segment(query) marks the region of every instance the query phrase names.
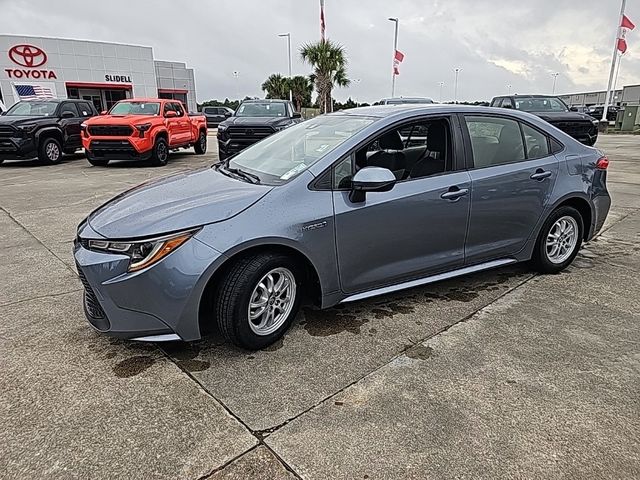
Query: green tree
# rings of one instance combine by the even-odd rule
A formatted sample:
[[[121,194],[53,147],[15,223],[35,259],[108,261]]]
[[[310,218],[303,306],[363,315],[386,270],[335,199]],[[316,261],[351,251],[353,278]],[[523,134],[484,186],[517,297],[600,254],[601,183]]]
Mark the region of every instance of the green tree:
[[[303,61],[311,65],[314,70],[313,77],[318,97],[318,104],[322,112],[328,112],[332,111],[332,90],[334,86],[345,87],[349,85],[350,81],[347,77],[346,72],[347,59],[345,50],[342,46],[330,40],[322,40],[318,42],[306,44],[300,48],[300,54]]]
[[[300,111],[301,107],[307,107],[311,106],[311,101],[313,89],[313,84],[310,78],[305,76],[295,76],[290,79],[286,79],[288,86],[292,92],[293,100],[296,111]]]
[[[289,84],[288,79],[279,74],[271,74],[263,83],[261,88],[267,93],[266,98],[273,99],[287,99],[289,96]]]

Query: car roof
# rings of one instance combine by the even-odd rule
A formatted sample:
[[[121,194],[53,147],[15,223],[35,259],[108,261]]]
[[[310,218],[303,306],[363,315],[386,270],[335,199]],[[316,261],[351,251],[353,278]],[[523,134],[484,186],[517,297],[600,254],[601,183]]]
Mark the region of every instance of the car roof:
[[[289,100],[279,99],[247,99],[240,102],[243,103],[287,103],[288,101]]]
[[[532,116],[525,112],[500,108],[470,105],[440,104],[405,104],[401,105],[380,105],[354,108],[340,111],[329,114],[330,115],[355,115],[382,118],[394,116],[401,116],[402,113],[410,112],[413,114],[440,114],[463,113],[471,113],[513,116],[520,116],[527,119]]]
[[[408,101],[425,100],[429,102],[433,102],[433,99],[429,97],[390,97],[388,98],[384,98],[380,100],[381,102],[390,101]]]
[[[149,103],[151,102],[172,101],[178,101],[180,100],[171,99],[149,98],[138,97],[134,98],[130,98],[119,100],[119,102],[145,102]]]

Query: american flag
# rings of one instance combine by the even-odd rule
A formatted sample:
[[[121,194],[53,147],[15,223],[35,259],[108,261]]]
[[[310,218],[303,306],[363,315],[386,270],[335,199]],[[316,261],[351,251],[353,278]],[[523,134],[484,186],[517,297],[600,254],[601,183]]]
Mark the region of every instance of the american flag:
[[[55,96],[50,88],[39,86],[41,85],[26,85],[22,84],[20,85],[16,84],[14,86],[17,93],[20,98],[26,100],[30,99],[47,98],[55,98]]]
[[[320,20],[321,40],[325,42],[325,26],[324,5],[324,0],[320,0]]]

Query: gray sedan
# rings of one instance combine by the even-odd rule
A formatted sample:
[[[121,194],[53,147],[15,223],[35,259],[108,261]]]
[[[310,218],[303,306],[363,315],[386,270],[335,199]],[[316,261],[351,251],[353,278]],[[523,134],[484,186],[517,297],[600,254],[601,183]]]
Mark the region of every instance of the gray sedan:
[[[74,250],[78,271],[85,288],[84,305],[88,321],[98,331],[124,338],[150,341],[199,339],[211,322],[216,322],[227,339],[243,349],[261,349],[281,337],[295,318],[303,294],[322,308],[527,260],[540,272],[558,272],[571,264],[583,241],[588,241],[602,227],[611,204],[605,181],[608,161],[602,152],[582,144],[532,114],[501,109],[444,105],[363,107],[318,117],[277,133],[211,168],[179,174],[134,187],[94,211],[79,225]]]

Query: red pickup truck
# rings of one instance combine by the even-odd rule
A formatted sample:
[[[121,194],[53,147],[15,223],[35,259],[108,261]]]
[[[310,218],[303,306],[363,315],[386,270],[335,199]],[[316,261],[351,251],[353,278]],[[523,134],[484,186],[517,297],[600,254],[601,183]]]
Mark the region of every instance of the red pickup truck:
[[[82,140],[88,161],[94,166],[106,166],[110,160],[150,160],[156,166],[166,165],[170,151],[193,146],[196,154],[205,154],[207,146],[207,129],[205,115],[189,115],[180,101],[153,98],[143,99],[139,98],[123,100],[115,104],[109,112],[86,120],[81,126]]]

